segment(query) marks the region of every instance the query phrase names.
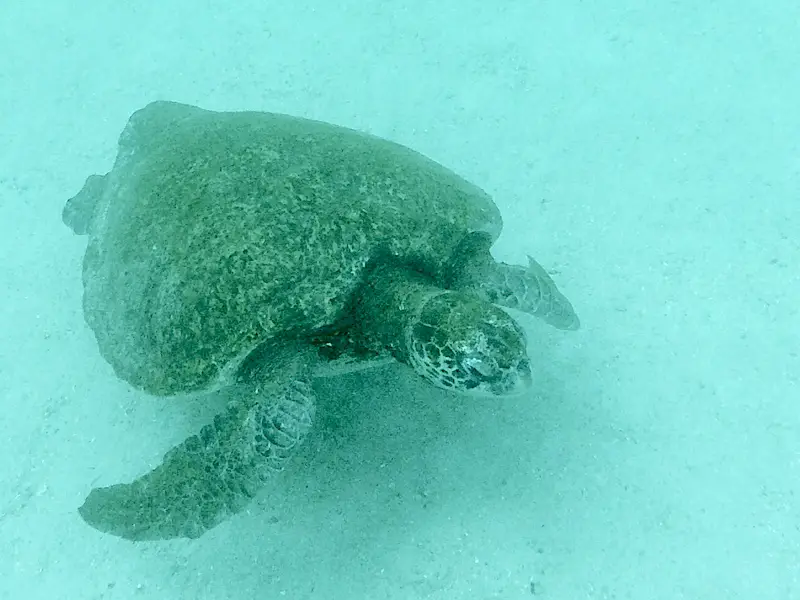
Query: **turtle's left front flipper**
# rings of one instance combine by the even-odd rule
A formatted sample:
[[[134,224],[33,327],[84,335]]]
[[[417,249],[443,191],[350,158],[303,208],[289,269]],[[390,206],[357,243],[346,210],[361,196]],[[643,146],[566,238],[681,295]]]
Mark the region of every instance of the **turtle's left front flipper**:
[[[492,238],[484,233],[476,232],[463,240],[448,264],[445,279],[449,288],[474,293],[483,299],[499,306],[519,310],[536,316],[558,329],[577,330],[580,326],[579,318],[568,299],[562,294],[553,280],[539,263],[528,255],[528,267],[497,262],[493,259],[490,252]]]
[[[228,517],[240,511],[255,495],[266,481],[283,469],[288,459],[303,440],[311,427],[315,410],[315,400],[311,386],[307,353],[293,351],[297,354],[284,361],[270,361],[270,367],[281,364],[285,368],[281,374],[270,368],[261,386],[255,386],[201,431],[166,453],[160,466],[131,483],[93,489],[79,511],[85,522],[100,531],[134,541],[179,538],[196,538]]]
[[[569,300],[562,294],[553,280],[541,265],[528,255],[528,267],[498,263],[487,269],[486,279],[480,286],[479,293],[499,305],[523,311],[538,317],[556,328],[566,330],[577,330],[580,326],[580,321]]]

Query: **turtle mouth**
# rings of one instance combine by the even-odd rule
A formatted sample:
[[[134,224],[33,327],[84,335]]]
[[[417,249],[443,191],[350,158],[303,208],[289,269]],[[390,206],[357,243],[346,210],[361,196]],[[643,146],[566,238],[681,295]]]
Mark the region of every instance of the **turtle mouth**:
[[[530,387],[531,383],[530,363],[526,360],[520,360],[517,364],[505,366],[499,364],[496,360],[484,357],[469,357],[462,361],[463,384],[465,389],[472,393],[494,396],[510,396],[520,394]]]

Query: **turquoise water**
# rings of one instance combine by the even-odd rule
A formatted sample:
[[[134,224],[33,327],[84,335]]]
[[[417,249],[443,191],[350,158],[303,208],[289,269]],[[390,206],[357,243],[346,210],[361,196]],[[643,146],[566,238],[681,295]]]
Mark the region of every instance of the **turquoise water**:
[[[0,6],[0,290],[0,429],[0,598],[383,599],[800,599],[800,313],[800,142],[800,7],[787,3],[605,2],[449,2],[227,3],[166,1],[154,6],[9,1]],[[89,529],[75,511],[91,488],[132,479],[158,464],[164,452],[200,427],[223,405],[149,398],[119,381],[101,357],[81,314],[80,263],[86,243],[60,223],[62,203],[79,190],[87,174],[110,169],[120,131],[133,111],[158,98],[216,109],[284,112],[358,128],[408,145],[448,166],[493,195],[506,223],[495,249],[497,259],[523,264],[530,253],[549,269],[582,318],[582,330],[564,334],[523,316],[537,385],[529,396],[504,400],[466,399],[431,389],[397,366],[319,381],[320,423],[297,464],[241,514],[194,541],[131,544]]]

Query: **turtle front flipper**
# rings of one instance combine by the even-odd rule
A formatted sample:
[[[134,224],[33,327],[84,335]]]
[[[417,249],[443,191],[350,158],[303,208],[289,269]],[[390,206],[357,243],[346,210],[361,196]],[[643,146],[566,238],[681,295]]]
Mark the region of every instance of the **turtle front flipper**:
[[[289,458],[306,436],[313,422],[315,403],[306,354],[300,352],[279,374],[272,368],[260,373],[267,377],[203,429],[166,453],[160,466],[131,483],[93,489],[78,511],[87,523],[100,531],[135,541],[198,537],[244,507],[270,478],[283,469]]]
[[[494,238],[483,232],[476,232],[464,238],[445,269],[445,281],[448,288],[477,294],[482,299],[498,306],[519,310],[540,318],[552,326],[565,330],[577,330],[580,326],[580,321],[570,302],[559,290],[555,282],[538,262],[528,255],[528,268],[495,261],[489,252]]]
[[[486,278],[479,287],[479,293],[486,299],[498,305],[526,312],[542,319],[550,325],[563,330],[577,330],[580,326],[579,318],[568,299],[562,294],[553,280],[541,265],[528,255],[528,268],[517,265],[511,265],[504,263],[495,263],[487,270]]]

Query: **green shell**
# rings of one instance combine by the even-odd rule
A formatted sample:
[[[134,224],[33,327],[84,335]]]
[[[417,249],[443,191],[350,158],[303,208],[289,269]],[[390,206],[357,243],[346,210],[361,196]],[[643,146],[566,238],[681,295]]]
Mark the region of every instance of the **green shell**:
[[[342,318],[368,260],[389,253],[438,278],[465,234],[481,229],[496,238],[502,226],[500,214],[488,195],[442,166],[405,147],[349,129],[280,114],[249,112],[220,113],[168,102],[156,102],[133,114],[119,141],[119,154],[109,174],[90,177],[81,192],[67,203],[63,218],[76,232],[90,235],[84,266],[84,311],[104,356],[121,378],[150,393],[164,395],[212,388],[232,374],[244,357],[267,340],[306,336]]]

